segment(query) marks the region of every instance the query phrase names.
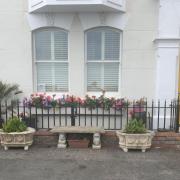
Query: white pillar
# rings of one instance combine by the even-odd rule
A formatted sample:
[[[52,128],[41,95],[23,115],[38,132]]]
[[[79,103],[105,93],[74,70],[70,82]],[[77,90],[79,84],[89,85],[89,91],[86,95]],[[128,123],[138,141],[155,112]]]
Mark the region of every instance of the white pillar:
[[[172,39],[163,38],[159,39],[156,39],[155,41],[157,46],[156,53],[156,80],[155,78],[156,86],[156,97],[154,98],[161,100],[169,100],[173,99],[177,97],[178,83],[178,70],[179,72],[178,65],[179,45],[179,43],[180,39]]]
[[[177,97],[178,83],[178,61],[180,38],[180,1],[178,0],[159,0],[159,11],[158,26],[157,37],[154,42],[155,42],[156,46],[156,74],[155,79],[156,89],[155,98],[158,99],[162,100],[166,99],[169,100]]]
[[[161,106],[164,106],[164,100],[167,99],[167,106],[169,106],[169,101],[175,98],[177,98],[178,94],[178,78],[179,64],[178,60],[180,39],[180,0],[159,0],[159,10],[157,38],[154,40],[156,49],[156,62],[155,85],[155,99],[161,101]],[[159,116],[159,124],[158,121],[158,117],[157,112],[154,113],[154,117],[153,128],[156,129],[158,123],[160,128],[164,128],[164,112],[162,109]],[[170,128],[170,111],[166,111],[166,128]]]

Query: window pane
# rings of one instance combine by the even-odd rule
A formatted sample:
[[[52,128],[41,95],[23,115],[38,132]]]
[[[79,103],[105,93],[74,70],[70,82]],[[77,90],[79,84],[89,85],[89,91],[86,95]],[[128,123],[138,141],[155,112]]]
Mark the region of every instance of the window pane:
[[[52,70],[52,63],[37,63],[37,87],[38,91],[42,91],[51,92],[53,91],[53,85]]]
[[[54,77],[55,75],[54,79],[55,81],[54,84],[55,82],[54,87],[54,91],[57,92],[61,91],[62,92],[67,92],[68,90],[68,63],[56,63],[52,64],[54,65]]]
[[[68,36],[66,32],[60,31],[55,31],[54,34],[54,52],[55,50],[54,54],[55,60],[68,60]]]
[[[101,34],[102,34],[101,31],[96,30],[92,30],[88,32],[87,33],[87,60],[101,60],[102,42],[101,43],[102,39]]]
[[[51,32],[49,31],[37,31],[35,34],[35,46],[36,60],[50,60],[51,58]]]
[[[38,91],[55,92],[60,92],[58,91],[64,92],[68,91],[68,63],[38,63],[37,66],[37,77],[38,83],[37,81],[38,87]]]
[[[67,92],[68,90],[68,62],[52,62],[55,61],[68,61],[68,33],[64,31],[58,29],[53,28],[42,30],[35,32],[35,43],[36,57],[35,61],[37,61],[36,65],[37,75],[37,91],[56,92],[60,91],[63,92]],[[47,62],[43,62],[40,60],[47,60]]]
[[[101,86],[102,82],[101,84],[102,78],[102,67],[101,63],[88,63],[87,70],[87,90],[90,91],[101,91]]]
[[[104,55],[105,60],[119,60],[119,56],[120,42],[120,33],[113,30],[105,30],[105,40]]]
[[[114,92],[118,91],[119,81],[119,63],[104,63],[104,90]]]
[[[104,90],[112,92],[116,92],[118,91],[119,83],[119,63],[113,62],[114,61],[119,61],[120,59],[120,32],[119,32],[114,29],[110,28],[104,28],[106,27],[102,28],[99,28],[91,30],[87,32],[87,61],[90,61],[87,65],[87,90],[90,91],[101,91],[101,89],[106,89]],[[91,60],[98,60],[101,62],[94,63],[90,63]],[[107,60],[112,61],[112,63],[108,62],[103,62],[100,60]]]

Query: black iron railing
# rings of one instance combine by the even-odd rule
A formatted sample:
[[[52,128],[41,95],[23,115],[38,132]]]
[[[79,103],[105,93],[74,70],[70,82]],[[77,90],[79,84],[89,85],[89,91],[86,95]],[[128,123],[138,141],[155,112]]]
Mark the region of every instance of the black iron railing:
[[[152,101],[151,103],[147,102],[138,105],[136,104],[130,104],[127,102],[125,106],[119,109],[112,107],[108,109],[103,107],[94,107],[92,108],[78,104],[75,107],[74,105],[70,106],[43,107],[27,106],[20,102],[5,102],[0,104],[0,120],[1,124],[6,123],[8,119],[14,116],[20,117],[29,126],[33,127],[37,129],[50,129],[56,126],[89,126],[102,127],[107,130],[118,130],[123,129],[128,122],[132,116],[143,120],[145,124],[146,128],[151,130],[164,131],[179,131],[179,100],[174,100],[170,102],[164,101],[163,103],[159,101],[157,102]]]

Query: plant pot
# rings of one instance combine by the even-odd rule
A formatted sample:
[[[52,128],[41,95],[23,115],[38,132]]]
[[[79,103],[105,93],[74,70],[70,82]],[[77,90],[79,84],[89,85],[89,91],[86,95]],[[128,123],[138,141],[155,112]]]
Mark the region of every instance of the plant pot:
[[[152,131],[147,131],[147,133],[141,134],[128,134],[121,131],[117,131],[116,133],[119,139],[119,147],[125,151],[123,152],[128,152],[128,149],[139,149],[143,151],[141,152],[144,152],[151,147],[152,143],[152,139],[154,135],[154,132]]]
[[[70,148],[88,148],[89,146],[90,140],[86,139],[81,139],[83,140],[68,140],[68,144]]]
[[[15,132],[9,133],[3,132],[1,129],[0,133],[1,145],[5,148],[3,149],[8,150],[9,147],[24,147],[24,150],[28,150],[29,146],[31,146],[33,142],[33,135],[35,131],[35,129],[28,127],[26,131],[22,132]]]

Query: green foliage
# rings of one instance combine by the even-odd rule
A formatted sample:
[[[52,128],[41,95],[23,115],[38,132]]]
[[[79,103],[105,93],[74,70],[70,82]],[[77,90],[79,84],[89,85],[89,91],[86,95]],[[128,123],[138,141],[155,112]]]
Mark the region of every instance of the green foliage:
[[[113,107],[114,102],[115,104],[115,99],[114,98],[110,98],[104,97],[103,95],[101,96],[100,96],[98,100],[99,101],[99,105],[100,103],[102,107],[104,107],[105,110],[109,110],[112,106]]]
[[[27,128],[27,127],[24,122],[23,122],[17,117],[12,117],[14,118],[10,118],[5,125],[4,123],[3,126],[3,131],[8,133],[13,132],[22,132],[26,130]]]
[[[18,92],[18,87],[20,87],[16,84],[11,84],[3,83],[1,80],[0,83],[0,101],[3,102],[1,101],[8,99],[9,97],[10,99],[12,95],[16,94],[17,90]]]
[[[35,97],[37,98],[33,98],[33,105],[38,108],[41,108],[43,105],[43,99],[40,97]]]
[[[86,94],[85,104],[87,107],[91,109],[95,109],[97,106],[97,100],[95,96],[92,97],[92,98],[87,95]]]
[[[53,99],[50,104],[51,104],[51,105],[54,109],[57,105],[57,101]]]
[[[142,120],[136,119],[131,119],[127,125],[126,126],[124,131],[125,133],[134,134],[139,134],[146,133],[147,130],[146,129],[144,124]]]

